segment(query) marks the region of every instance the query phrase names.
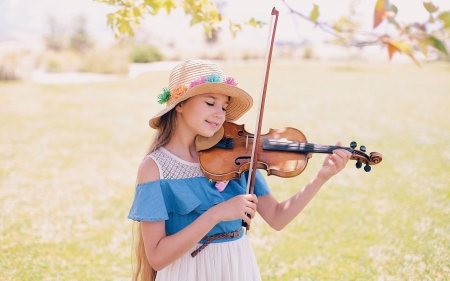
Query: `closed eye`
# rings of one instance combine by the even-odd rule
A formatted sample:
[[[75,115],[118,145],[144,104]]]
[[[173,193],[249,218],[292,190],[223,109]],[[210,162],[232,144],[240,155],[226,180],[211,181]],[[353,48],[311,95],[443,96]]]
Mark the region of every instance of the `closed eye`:
[[[209,106],[214,106],[214,103],[211,103],[207,102],[205,103]],[[226,112],[226,108],[222,108],[223,111]]]

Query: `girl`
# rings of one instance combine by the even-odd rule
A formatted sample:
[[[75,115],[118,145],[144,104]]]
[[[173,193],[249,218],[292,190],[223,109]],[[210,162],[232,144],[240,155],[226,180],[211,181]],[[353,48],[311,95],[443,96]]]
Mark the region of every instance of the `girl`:
[[[233,78],[224,76],[219,68],[213,63],[197,60],[189,60],[175,67],[170,75],[169,84],[158,97],[160,103],[167,103],[165,109],[149,120],[150,127],[157,129],[155,139],[139,168],[135,198],[128,217],[139,222],[138,241],[136,250],[137,264],[133,280],[208,280],[261,280],[255,257],[247,236],[243,234],[241,223],[242,219],[249,225],[257,210],[264,220],[274,229],[281,230],[301,211],[314,196],[325,182],[344,168],[351,154],[344,150],[336,150],[333,154],[327,155],[316,177],[299,192],[288,199],[280,203],[271,195],[268,187],[260,172],[256,175],[255,194],[245,194],[247,177],[247,172],[238,180],[230,180],[226,186],[211,183],[202,173],[199,166],[196,145],[207,143],[217,143],[223,136],[222,124],[226,121],[235,121],[252,107],[252,97],[237,86]]]

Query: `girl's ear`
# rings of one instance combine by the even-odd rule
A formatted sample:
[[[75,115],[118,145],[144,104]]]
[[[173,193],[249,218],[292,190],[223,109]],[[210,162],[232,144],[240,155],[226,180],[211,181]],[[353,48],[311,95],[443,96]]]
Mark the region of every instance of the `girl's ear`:
[[[183,112],[182,111],[182,103],[184,102],[179,103],[177,106],[176,104],[175,110],[179,113]]]

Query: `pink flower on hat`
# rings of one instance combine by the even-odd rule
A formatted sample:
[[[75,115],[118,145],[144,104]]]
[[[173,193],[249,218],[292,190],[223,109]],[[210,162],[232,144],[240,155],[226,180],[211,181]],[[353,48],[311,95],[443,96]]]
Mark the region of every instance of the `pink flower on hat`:
[[[197,79],[196,79],[190,83],[190,88],[192,88],[198,85],[203,84],[206,82],[206,76],[203,76],[201,77]]]
[[[237,83],[233,77],[227,77],[224,82],[225,83],[233,86],[237,86]]]

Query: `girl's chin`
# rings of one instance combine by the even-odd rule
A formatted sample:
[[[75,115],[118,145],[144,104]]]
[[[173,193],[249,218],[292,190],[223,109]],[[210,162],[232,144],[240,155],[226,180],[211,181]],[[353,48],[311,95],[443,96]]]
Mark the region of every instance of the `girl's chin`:
[[[220,130],[220,126],[219,128],[215,129],[217,128],[210,128],[201,130],[198,134],[204,137],[208,137],[207,138],[214,136],[214,134],[215,134]]]
[[[199,132],[198,136],[199,134],[200,136],[208,138],[213,136],[215,133],[216,132],[208,132],[202,131],[204,132]]]

